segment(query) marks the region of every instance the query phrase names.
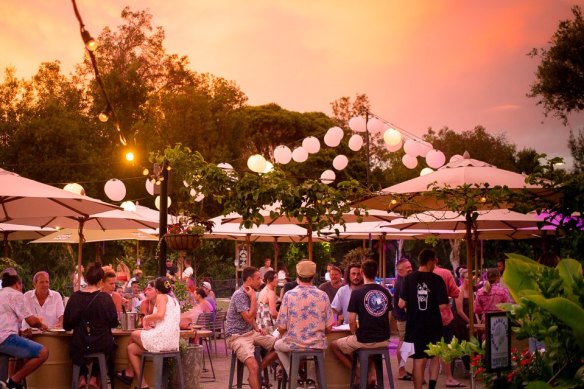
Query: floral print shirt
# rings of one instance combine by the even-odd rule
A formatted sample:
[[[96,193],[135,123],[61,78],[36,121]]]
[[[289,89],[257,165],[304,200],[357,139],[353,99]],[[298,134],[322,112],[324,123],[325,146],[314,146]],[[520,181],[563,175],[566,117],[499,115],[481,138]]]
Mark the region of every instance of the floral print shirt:
[[[333,317],[329,299],[327,294],[314,286],[304,286],[300,285],[285,294],[280,309],[276,325],[279,328],[286,328],[287,332],[283,336],[282,341],[289,345],[290,349],[326,349],[327,345],[325,333],[325,328],[333,326]]]

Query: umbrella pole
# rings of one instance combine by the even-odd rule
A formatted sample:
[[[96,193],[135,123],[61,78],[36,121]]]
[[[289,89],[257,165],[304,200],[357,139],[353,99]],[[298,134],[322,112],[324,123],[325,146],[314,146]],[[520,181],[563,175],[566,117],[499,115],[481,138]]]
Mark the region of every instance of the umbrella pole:
[[[312,253],[313,251],[312,231],[312,227],[309,223],[307,227],[308,243],[308,260],[312,261],[313,259]]]
[[[82,252],[84,239],[83,230],[85,220],[80,220],[79,223],[78,235],[79,235],[78,249],[77,272],[76,285],[74,285],[74,291],[80,290],[80,282],[82,275],[82,270],[81,272],[82,264]]]
[[[276,235],[274,238],[274,269],[277,269],[277,265],[279,253],[278,241],[278,237]]]
[[[8,232],[6,231],[3,232],[4,240],[3,238],[4,252],[4,257],[7,258],[8,258]]]
[[[235,265],[235,261],[239,261],[238,254],[239,241],[235,239],[234,244],[234,256],[235,260],[234,259],[235,275],[235,288],[238,289],[238,265]]]
[[[251,234],[247,234],[246,237],[246,246],[248,254],[247,259],[247,265],[248,267],[251,266]]]
[[[471,248],[472,240],[471,228],[472,226],[472,216],[470,212],[467,212],[466,216],[466,253],[467,267],[470,277],[470,289],[473,293],[474,281],[472,267],[473,263],[472,258],[472,246]],[[469,314],[469,329],[470,339],[474,336],[474,304],[473,298],[468,298]]]
[[[380,248],[381,252],[380,259],[382,262],[382,270],[381,274],[382,278],[382,285],[385,285],[386,269],[386,252],[385,247],[386,237],[386,233],[383,233],[381,237]]]

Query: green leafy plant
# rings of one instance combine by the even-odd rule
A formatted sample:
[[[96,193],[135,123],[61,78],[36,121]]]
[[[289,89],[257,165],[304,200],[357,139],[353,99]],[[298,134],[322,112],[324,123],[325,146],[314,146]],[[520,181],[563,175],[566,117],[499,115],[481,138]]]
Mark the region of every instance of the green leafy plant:
[[[173,292],[175,296],[179,301],[181,308],[181,312],[187,312],[193,307],[193,303],[192,298],[188,290],[186,281],[175,281],[173,288]]]
[[[460,341],[455,336],[450,343],[446,343],[443,338],[438,342],[434,344],[429,344],[427,349],[425,351],[428,355],[440,357],[447,363],[448,363],[455,359],[465,356],[470,356],[475,354],[484,355],[484,350],[479,343],[479,341],[474,337],[469,341],[464,340]]]

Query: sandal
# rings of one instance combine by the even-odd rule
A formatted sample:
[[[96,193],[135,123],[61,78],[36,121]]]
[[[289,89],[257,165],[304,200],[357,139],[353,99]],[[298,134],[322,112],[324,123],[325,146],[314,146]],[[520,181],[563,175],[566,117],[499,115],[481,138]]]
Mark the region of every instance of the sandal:
[[[126,370],[124,369],[125,370],[116,371],[114,376],[126,385],[130,385],[135,377],[126,375]]]

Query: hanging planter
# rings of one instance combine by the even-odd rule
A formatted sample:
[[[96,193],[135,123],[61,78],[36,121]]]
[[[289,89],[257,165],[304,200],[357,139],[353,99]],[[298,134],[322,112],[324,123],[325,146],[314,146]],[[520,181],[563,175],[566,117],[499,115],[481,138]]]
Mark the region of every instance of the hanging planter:
[[[195,249],[199,247],[201,243],[201,236],[192,234],[166,234],[165,239],[168,249],[175,250],[191,250]]]

